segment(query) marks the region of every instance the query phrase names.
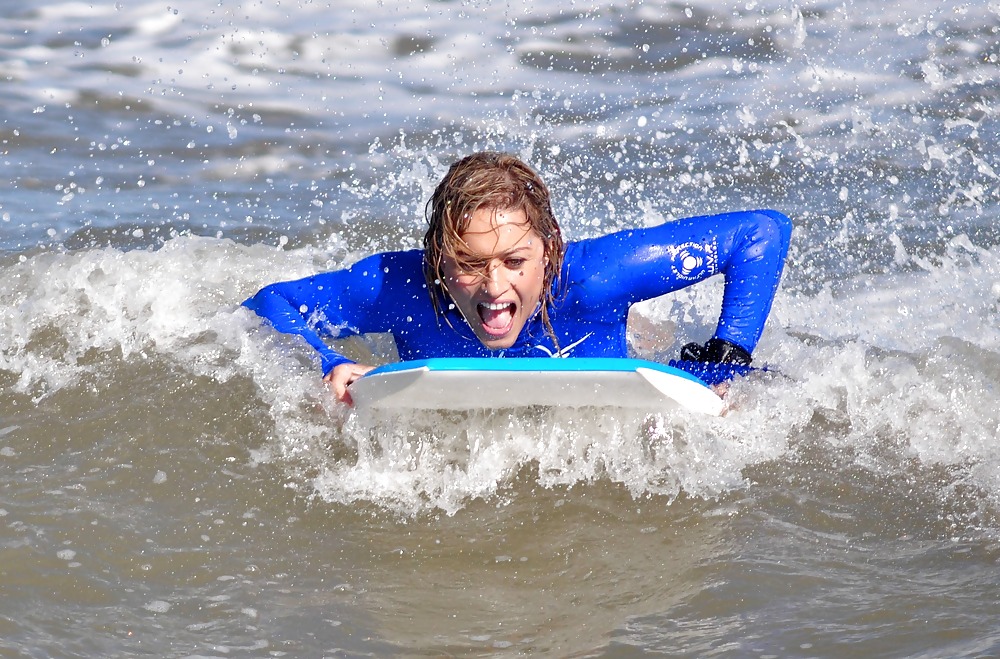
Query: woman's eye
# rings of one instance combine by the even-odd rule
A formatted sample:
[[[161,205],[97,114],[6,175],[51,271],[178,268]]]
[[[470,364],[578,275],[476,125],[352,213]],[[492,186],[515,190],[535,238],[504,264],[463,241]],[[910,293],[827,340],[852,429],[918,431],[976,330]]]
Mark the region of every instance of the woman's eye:
[[[480,273],[487,268],[488,264],[483,261],[467,260],[458,263],[459,269],[465,273],[469,274]]]
[[[513,258],[511,259],[507,259],[505,262],[506,267],[513,269],[521,268],[526,261],[526,259],[520,258]]]

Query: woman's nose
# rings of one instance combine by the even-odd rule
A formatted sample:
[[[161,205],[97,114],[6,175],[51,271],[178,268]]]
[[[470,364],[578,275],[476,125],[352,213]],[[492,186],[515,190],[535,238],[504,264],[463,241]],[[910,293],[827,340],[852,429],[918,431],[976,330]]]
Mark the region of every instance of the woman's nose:
[[[485,278],[484,284],[486,292],[493,297],[505,292],[506,284],[503,275],[503,269],[500,264],[491,264]]]

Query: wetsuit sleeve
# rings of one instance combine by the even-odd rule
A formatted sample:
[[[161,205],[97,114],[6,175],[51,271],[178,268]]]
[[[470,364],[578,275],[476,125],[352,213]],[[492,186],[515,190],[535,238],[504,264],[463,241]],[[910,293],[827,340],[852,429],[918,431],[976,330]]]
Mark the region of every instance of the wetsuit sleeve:
[[[378,254],[359,261],[347,269],[328,272],[298,280],[268,285],[242,304],[269,321],[277,331],[299,335],[320,353],[324,376],[339,364],[351,361],[326,344],[321,337],[341,338],[372,331],[381,331],[371,317],[371,311],[381,291],[383,283],[384,262],[391,260],[391,254]]]
[[[588,308],[626,308],[636,302],[653,298],[685,287],[720,273],[726,278],[723,301],[715,337],[731,342],[752,352],[761,336],[779,281],[790,240],[792,225],[787,217],[775,211],[759,210],[690,218],[653,227],[619,232],[577,244],[582,254],[576,264],[576,272],[567,272],[571,285],[576,275]]]

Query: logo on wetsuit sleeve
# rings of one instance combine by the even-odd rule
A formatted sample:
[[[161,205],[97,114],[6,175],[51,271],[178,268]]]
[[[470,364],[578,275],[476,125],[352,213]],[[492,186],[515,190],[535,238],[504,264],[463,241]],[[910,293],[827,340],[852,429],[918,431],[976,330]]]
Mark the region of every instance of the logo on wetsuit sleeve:
[[[682,280],[698,280],[703,279],[716,273],[718,265],[718,250],[715,240],[706,245],[693,242],[684,243],[668,248],[672,260],[671,269],[675,277]]]

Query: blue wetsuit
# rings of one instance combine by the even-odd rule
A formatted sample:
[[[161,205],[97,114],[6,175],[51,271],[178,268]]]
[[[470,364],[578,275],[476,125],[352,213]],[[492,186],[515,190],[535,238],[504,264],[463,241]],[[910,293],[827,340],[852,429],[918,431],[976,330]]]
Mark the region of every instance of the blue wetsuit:
[[[669,293],[721,272],[725,277],[725,287],[716,336],[752,352],[762,332],[778,284],[791,234],[791,220],[776,211],[762,210],[690,218],[649,228],[627,230],[568,244],[549,319],[565,357],[627,357],[626,320],[631,304]],[[446,319],[436,317],[423,275],[423,250],[376,253],[347,268],[265,287],[243,304],[269,320],[277,330],[300,335],[320,353],[324,375],[348,359],[324,343],[320,336],[339,338],[368,333],[391,333],[402,360],[442,357],[541,357],[556,354],[556,346],[546,332],[538,312],[527,322],[512,347],[493,351],[483,345],[454,306],[445,309]]]

